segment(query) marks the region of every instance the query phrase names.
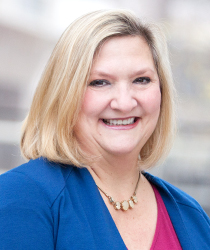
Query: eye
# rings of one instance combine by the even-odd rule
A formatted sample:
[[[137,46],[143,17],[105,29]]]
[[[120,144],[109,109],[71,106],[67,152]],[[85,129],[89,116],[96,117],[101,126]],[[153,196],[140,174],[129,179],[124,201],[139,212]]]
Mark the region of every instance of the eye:
[[[105,80],[95,80],[91,82],[90,81],[89,86],[100,87],[111,84],[107,81]]]
[[[135,83],[145,84],[145,85],[151,82],[151,79],[148,77],[140,77],[138,78],[137,78],[132,82]]]

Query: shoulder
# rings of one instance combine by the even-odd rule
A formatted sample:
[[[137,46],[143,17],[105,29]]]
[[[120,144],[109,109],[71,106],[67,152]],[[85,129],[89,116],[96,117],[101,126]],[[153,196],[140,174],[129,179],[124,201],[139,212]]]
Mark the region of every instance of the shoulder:
[[[182,213],[184,217],[191,216],[204,219],[210,227],[210,220],[209,218],[203,209],[197,201],[192,197],[183,191],[173,185],[162,179],[154,176],[148,173],[144,173],[145,177],[152,183],[156,186],[167,208],[168,212],[172,214],[174,212],[175,214],[178,209],[180,213]],[[178,208],[176,209],[173,208]]]
[[[170,195],[174,200],[175,201],[180,204],[194,208],[199,210],[201,208],[198,202],[192,197],[183,191],[166,181],[158,177],[152,175],[148,173],[144,173],[145,177],[149,180],[148,181],[154,184],[163,197],[168,196]]]
[[[183,248],[197,249],[198,245],[200,249],[207,249],[210,244],[210,220],[208,216],[197,201],[193,198],[178,188],[167,182],[163,180],[148,173],[144,173],[145,177],[157,188],[163,200],[171,220],[178,237]]]
[[[41,159],[32,160],[26,163],[5,173],[0,176],[0,240],[2,249],[54,249],[54,240],[53,235],[56,231],[58,227],[55,226],[55,222],[58,217],[58,205],[54,207],[55,203],[60,201],[62,196],[67,196],[66,183],[73,169],[73,166],[65,166],[47,161],[46,159],[40,158]]]
[[[54,163],[49,161],[43,158],[38,158],[40,159],[32,160],[1,175],[0,176],[1,187],[0,190],[0,197],[1,199],[10,197],[19,198],[24,195],[32,196],[36,199],[36,195],[45,197],[45,199],[49,206],[53,203],[57,196],[65,189],[66,181],[69,177],[74,166],[70,166]]]

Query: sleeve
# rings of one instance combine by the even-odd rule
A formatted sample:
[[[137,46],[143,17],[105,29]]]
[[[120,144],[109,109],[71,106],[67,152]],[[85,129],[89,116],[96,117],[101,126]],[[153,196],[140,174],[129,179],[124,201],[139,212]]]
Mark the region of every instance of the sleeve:
[[[26,249],[35,250],[54,249],[53,234],[53,221],[49,202],[46,196],[36,182],[21,173],[13,172],[9,172],[0,176],[0,250],[19,250]]]

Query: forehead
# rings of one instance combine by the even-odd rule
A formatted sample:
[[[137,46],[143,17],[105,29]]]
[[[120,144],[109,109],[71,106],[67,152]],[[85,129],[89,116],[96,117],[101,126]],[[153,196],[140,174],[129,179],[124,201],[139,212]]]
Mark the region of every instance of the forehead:
[[[96,50],[95,56],[101,53],[101,50],[104,50],[104,46],[105,48],[107,47],[112,45],[112,46],[120,44],[127,44],[128,46],[135,43],[141,43],[148,47],[149,49],[149,47],[144,37],[139,35],[130,35],[126,36],[114,36],[106,39],[100,44]]]
[[[110,68],[110,65],[117,65],[122,66],[126,65],[128,67],[136,67],[149,66],[154,69],[154,62],[152,54],[148,44],[143,37],[139,36],[118,36],[110,38],[103,43],[98,50],[94,58],[92,67],[91,71],[95,70],[102,67],[106,67]]]

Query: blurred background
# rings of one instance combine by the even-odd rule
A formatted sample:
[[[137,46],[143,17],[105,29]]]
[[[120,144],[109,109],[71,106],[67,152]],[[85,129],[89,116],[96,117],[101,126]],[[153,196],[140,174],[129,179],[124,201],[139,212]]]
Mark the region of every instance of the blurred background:
[[[19,148],[19,141],[21,124],[29,109],[32,97],[44,67],[56,42],[66,27],[77,17],[89,11],[101,9],[123,8],[132,10],[141,18],[151,21],[161,23],[164,27],[167,37],[175,83],[178,93],[179,99],[177,115],[178,121],[178,134],[170,154],[165,163],[150,171],[151,172],[178,186],[198,200],[210,217],[210,14],[210,0],[204,0],[109,0],[4,0],[0,0],[0,174],[19,165],[25,161],[21,156]]]

